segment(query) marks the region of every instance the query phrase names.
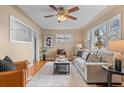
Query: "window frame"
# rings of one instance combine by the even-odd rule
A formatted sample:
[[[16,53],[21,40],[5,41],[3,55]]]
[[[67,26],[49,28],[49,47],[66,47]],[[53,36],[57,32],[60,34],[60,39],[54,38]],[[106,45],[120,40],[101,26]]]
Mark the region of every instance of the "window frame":
[[[26,24],[20,20],[18,19],[14,16],[10,15],[10,43],[32,43],[33,39],[32,36],[33,38],[33,28],[30,26]],[[28,41],[24,40],[25,41],[19,40],[14,40],[12,36],[12,32],[13,28],[11,21],[12,23],[12,20],[16,21],[21,24],[28,28],[29,30],[30,28],[31,33],[30,31],[31,36],[30,34],[30,40],[29,41],[27,40]]]

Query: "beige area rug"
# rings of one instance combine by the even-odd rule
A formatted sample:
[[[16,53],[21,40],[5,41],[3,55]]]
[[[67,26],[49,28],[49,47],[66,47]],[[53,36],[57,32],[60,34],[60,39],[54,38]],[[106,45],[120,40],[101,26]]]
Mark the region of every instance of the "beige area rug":
[[[97,86],[95,85],[87,85],[79,73],[75,67],[71,62],[70,65],[70,75],[61,74],[57,75],[53,75],[53,62],[47,62],[44,66],[31,80],[28,84],[27,87],[80,87]]]

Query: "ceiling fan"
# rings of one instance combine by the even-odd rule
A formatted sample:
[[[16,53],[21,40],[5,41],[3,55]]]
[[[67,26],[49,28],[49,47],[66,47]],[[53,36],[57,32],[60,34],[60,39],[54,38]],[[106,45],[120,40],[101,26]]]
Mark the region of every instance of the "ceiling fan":
[[[63,7],[58,7],[58,8],[54,5],[49,5],[49,7],[56,11],[56,14],[45,16],[43,17],[47,18],[55,16],[57,16],[58,20],[59,23],[67,20],[67,19],[76,20],[77,20],[77,18],[73,16],[72,16],[68,14],[79,10],[79,7],[74,7],[70,9],[68,9],[68,10]]]

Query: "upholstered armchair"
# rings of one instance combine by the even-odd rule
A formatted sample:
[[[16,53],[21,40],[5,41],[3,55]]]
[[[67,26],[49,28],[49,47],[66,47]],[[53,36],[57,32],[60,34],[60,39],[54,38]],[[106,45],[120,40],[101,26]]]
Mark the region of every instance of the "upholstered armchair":
[[[57,49],[57,57],[61,56],[66,57],[66,53],[65,49]]]
[[[26,60],[24,61],[15,62],[16,66],[16,70],[10,71],[8,71],[0,72],[0,87],[22,87],[26,86],[28,73],[28,63]]]

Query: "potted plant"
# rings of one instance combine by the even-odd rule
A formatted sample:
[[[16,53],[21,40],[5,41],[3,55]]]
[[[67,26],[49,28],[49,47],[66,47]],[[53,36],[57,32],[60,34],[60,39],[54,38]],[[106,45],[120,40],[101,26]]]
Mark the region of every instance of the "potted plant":
[[[41,48],[40,53],[40,59],[45,60],[46,60],[46,48]]]

